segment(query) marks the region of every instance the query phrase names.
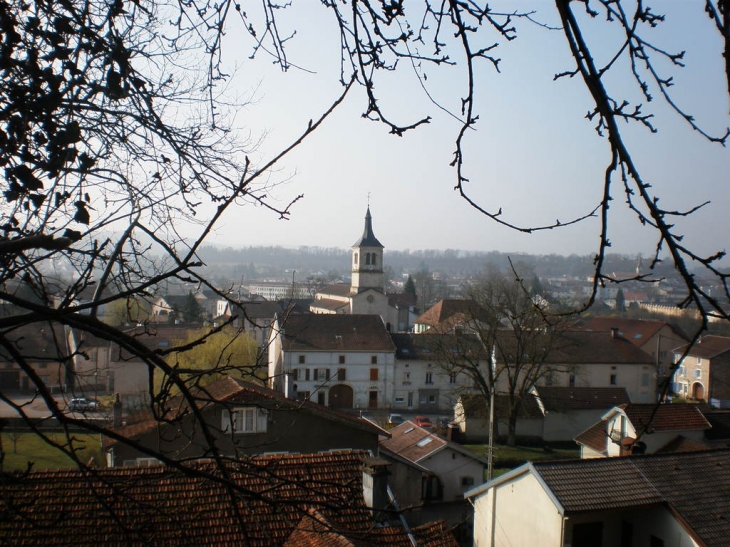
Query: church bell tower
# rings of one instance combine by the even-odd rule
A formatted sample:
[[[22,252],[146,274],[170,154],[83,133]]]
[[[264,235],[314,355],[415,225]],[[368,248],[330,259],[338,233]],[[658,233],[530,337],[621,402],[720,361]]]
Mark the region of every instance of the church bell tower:
[[[365,218],[365,224],[363,233],[359,240],[352,247],[352,272],[351,293],[356,294],[368,289],[373,289],[384,292],[383,257],[383,246],[374,235],[372,227],[372,217],[368,206]]]

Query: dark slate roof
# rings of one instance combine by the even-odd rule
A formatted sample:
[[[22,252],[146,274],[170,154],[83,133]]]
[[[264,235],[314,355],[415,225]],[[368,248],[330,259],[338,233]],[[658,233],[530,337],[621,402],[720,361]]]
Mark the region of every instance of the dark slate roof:
[[[621,406],[637,432],[643,430],[646,425],[650,424],[649,431],[662,431],[708,429],[712,428],[710,424],[696,405],[690,404],[631,404]]]
[[[46,321],[39,321],[34,323],[2,330],[2,334],[9,344],[29,362],[55,362],[68,359],[70,352],[67,347],[63,324]],[[16,360],[6,347],[1,347],[0,352],[0,362],[15,362]]]
[[[3,495],[0,501],[0,536],[6,545],[43,547],[48,546],[121,547],[148,545],[168,546],[225,547],[236,545],[263,547],[282,545],[302,521],[315,511],[324,516],[332,526],[331,530],[344,536],[364,539],[375,526],[371,511],[365,506],[363,495],[362,464],[368,453],[361,451],[341,451],[316,454],[263,456],[226,462],[224,470],[212,462],[191,462],[186,473],[162,466],[146,468],[117,468],[88,471],[70,470],[23,473],[2,473]],[[424,545],[452,547],[455,543],[443,541]],[[433,529],[434,534],[445,535],[443,529]],[[371,539],[369,545],[386,544]]]
[[[730,439],[730,411],[726,410],[719,410],[717,411],[703,411],[705,417],[713,428],[709,430],[705,433],[707,439],[712,440],[721,440]]]
[[[266,301],[251,301],[247,302],[232,303],[229,310],[231,315],[243,315],[250,319],[271,319],[277,314],[281,314],[285,309],[280,302]]]
[[[363,234],[353,246],[354,247],[376,247],[383,248],[383,246],[374,235],[372,227],[372,219],[369,207],[368,207],[365,218],[365,222]]]
[[[227,377],[200,388],[192,393],[198,407],[202,409],[217,404],[255,403],[259,407],[274,410],[289,410],[317,416],[327,421],[344,424],[355,429],[366,431],[378,435],[384,435],[383,430],[370,422],[344,412],[336,411],[309,401],[297,401],[286,398],[283,394],[262,386],[229,377]],[[156,418],[149,407],[131,414],[126,418],[126,425],[111,431],[127,438],[132,438],[153,430],[163,424],[168,424],[176,418],[189,412],[189,405],[182,396],[177,396],[167,402],[167,412],[163,418]],[[112,446],[116,441],[105,438],[105,446]]]
[[[616,406],[630,403],[630,399],[624,387],[603,387],[599,388],[585,387],[550,387],[545,386],[536,388],[538,396],[547,412],[564,412],[576,410],[598,410],[603,409],[608,410]]]
[[[325,309],[334,311],[343,308],[349,308],[349,302],[344,302],[340,300],[325,298],[319,298],[312,301],[310,305],[310,309]]]
[[[286,351],[390,351],[395,352],[395,347],[380,316],[374,315],[315,314],[295,316],[289,316],[281,327],[283,332],[283,344]]]
[[[448,361],[448,355],[460,356],[467,355],[476,357],[485,351],[475,336],[465,335],[458,336],[451,334],[424,334],[392,333],[391,336],[397,350],[396,357],[401,360],[414,359]],[[486,358],[485,354],[478,359]]]
[[[730,535],[730,449],[596,459],[541,462],[529,464],[545,483],[568,514],[588,511],[607,510],[662,504],[668,505],[692,531],[694,536],[709,547],[727,545],[727,539]]]

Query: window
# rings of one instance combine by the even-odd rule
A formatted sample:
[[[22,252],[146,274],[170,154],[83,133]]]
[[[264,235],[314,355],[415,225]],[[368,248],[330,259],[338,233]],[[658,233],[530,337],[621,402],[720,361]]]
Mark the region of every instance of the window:
[[[309,381],[310,379],[310,370],[305,368],[295,369],[295,374],[296,380],[301,381]]]
[[[370,265],[371,257],[370,253],[366,253],[366,265]]]
[[[697,369],[695,370],[694,371],[694,378],[699,379],[702,377],[702,373],[701,369]]]
[[[345,364],[346,360],[346,359],[345,355],[339,355],[339,356],[338,360],[339,364]]]
[[[266,431],[267,421],[266,415],[262,413],[255,407],[245,407],[230,410],[224,409],[222,413],[222,429],[224,433],[234,433],[238,434],[264,432]]]
[[[358,263],[358,253],[354,253],[354,264],[357,265]]]
[[[346,369],[344,368],[339,368],[337,374],[337,380],[341,382],[346,380]]]
[[[642,373],[641,379],[641,383],[642,387],[648,387],[649,385],[650,376],[649,373]]]
[[[425,383],[428,384],[432,384],[433,382],[433,375],[431,372],[427,372],[426,374],[426,378]]]
[[[678,368],[678,374],[681,376],[686,376],[686,370],[684,366],[685,365],[683,365]]]
[[[311,392],[309,391],[298,391],[297,394],[297,400],[301,401],[305,401],[309,400],[311,396]]]
[[[377,255],[374,253],[373,252],[371,259],[371,263],[372,265],[376,265],[376,261]]]
[[[475,482],[473,477],[461,477],[461,486],[464,487],[468,486],[472,486],[476,483]]]
[[[371,381],[375,381],[378,380],[379,373],[379,369],[375,368],[371,368],[370,371],[370,379]]]
[[[405,372],[404,375],[403,380],[403,384],[408,385],[410,385],[410,372]]]
[[[330,378],[330,373],[329,369],[314,369],[314,380],[316,381],[320,381],[329,380]]]
[[[372,355],[374,356],[371,356],[371,364],[375,365],[378,364],[378,357],[376,355]]]
[[[617,384],[617,375],[614,371],[610,374],[610,378],[609,382],[611,386],[616,386]]]
[[[569,376],[569,387],[575,387],[576,379],[576,375],[571,373]]]
[[[298,359],[299,364],[305,364],[306,360],[305,359],[305,355],[300,355],[299,354]]]
[[[449,383],[451,384],[455,384],[456,382],[457,377],[457,373],[455,372],[453,372],[449,374]]]

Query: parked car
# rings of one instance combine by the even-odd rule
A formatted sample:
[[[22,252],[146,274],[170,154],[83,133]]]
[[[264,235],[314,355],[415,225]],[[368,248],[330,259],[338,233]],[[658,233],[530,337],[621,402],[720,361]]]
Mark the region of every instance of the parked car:
[[[394,427],[401,424],[405,421],[402,415],[398,414],[390,414],[388,418],[387,424]]]
[[[423,415],[419,416],[416,416],[415,420],[414,418],[414,423],[419,426],[425,428],[431,428],[433,424],[427,416],[421,416]]]
[[[68,409],[73,412],[77,412],[98,411],[100,407],[100,402],[95,399],[91,399],[84,397],[75,397],[70,400],[68,404]]]

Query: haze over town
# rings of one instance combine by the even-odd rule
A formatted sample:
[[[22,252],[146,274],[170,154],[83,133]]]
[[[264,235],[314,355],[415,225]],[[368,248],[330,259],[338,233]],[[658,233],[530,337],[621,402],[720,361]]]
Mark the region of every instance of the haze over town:
[[[367,103],[363,90],[356,90],[335,115],[281,165],[269,182],[283,182],[267,192],[280,206],[302,194],[287,221],[263,208],[244,207],[227,215],[209,242],[224,246],[271,245],[349,248],[369,201],[380,234],[388,241],[388,249],[456,249],[547,254],[594,254],[599,244],[599,219],[595,216],[575,226],[528,234],[500,226],[469,206],[454,190],[456,175],[451,165],[458,128],[459,102],[465,93],[462,66],[425,70],[428,80],[418,80],[415,70],[400,70],[378,82],[382,106],[399,123],[409,123],[428,114],[432,122],[400,137],[389,135],[387,127],[360,117]],[[482,91],[476,98],[480,119],[466,141],[466,190],[482,206],[493,213],[502,208],[504,220],[525,227],[561,222],[589,213],[601,200],[604,171],[611,155],[605,137],[598,136],[586,114],[592,107],[590,98],[578,78],[554,79],[554,75],[568,69],[572,61],[562,32],[516,20],[519,40],[499,42],[500,74],[484,64],[478,76]],[[266,157],[289,142],[339,94],[338,37],[322,8],[297,6],[284,12],[281,24],[296,27],[289,53],[294,67],[284,74],[263,55],[236,67],[228,57],[233,75],[231,94],[252,99],[236,121],[256,145],[251,157]],[[730,193],[726,191],[729,150],[707,141],[658,99],[648,103],[639,95],[636,83],[616,76],[615,89],[652,116],[656,134],[637,124],[623,128],[649,184],[666,208],[683,211],[705,202],[712,202],[688,218],[675,219],[688,244],[707,254],[725,249]],[[673,69],[673,91],[679,105],[714,136],[730,126],[718,37],[708,35],[706,16],[690,2],[667,3],[667,20],[653,32],[658,43],[671,51],[687,50],[682,67]],[[627,209],[622,187],[614,185],[609,236],[613,253],[650,255],[656,247],[656,236]],[[604,38],[604,56],[615,53],[616,38],[599,24],[591,30]],[[538,6],[533,19],[556,26],[554,9]],[[703,35],[706,39],[689,44],[678,41],[680,27],[692,29],[683,36]],[[504,4],[504,11],[519,10],[524,2]],[[231,44],[238,44],[239,37],[230,36]]]

